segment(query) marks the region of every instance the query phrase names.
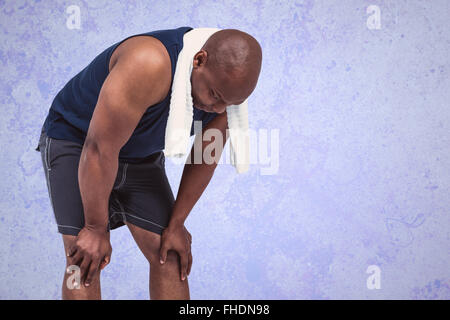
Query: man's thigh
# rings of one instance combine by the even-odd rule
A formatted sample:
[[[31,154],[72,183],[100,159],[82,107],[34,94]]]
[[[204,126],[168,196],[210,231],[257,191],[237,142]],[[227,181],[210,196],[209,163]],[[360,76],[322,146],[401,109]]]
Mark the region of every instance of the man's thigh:
[[[115,208],[110,218],[110,225],[111,229],[117,228],[126,223],[130,223],[144,230],[148,231],[158,236],[151,235],[147,236],[157,240],[169,223],[175,201],[173,193],[165,172],[165,161],[163,152],[158,152],[140,163],[125,163],[121,182],[113,191],[113,198],[112,202]]]
[[[40,151],[50,202],[52,208],[59,233],[66,235],[76,236],[84,225],[84,212],[78,179],[78,168],[83,145],[76,143],[76,142],[48,137],[43,130],[40,137],[38,152]],[[119,167],[114,187],[120,185],[122,175],[123,163]],[[114,203],[114,196],[112,191],[109,201],[110,203],[110,216],[117,207]]]
[[[161,236],[154,232],[143,229],[131,223],[126,222],[127,226],[129,229],[136,243],[141,251],[149,262],[149,263],[153,264],[159,263],[159,253],[161,242]]]

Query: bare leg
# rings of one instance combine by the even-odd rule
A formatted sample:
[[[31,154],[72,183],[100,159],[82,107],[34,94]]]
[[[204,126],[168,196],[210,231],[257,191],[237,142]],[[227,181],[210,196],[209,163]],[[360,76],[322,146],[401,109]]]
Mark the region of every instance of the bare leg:
[[[126,222],[138,246],[148,261],[150,266],[149,287],[150,299],[155,300],[190,300],[188,281],[187,277],[183,282],[180,278],[180,266],[179,257],[177,253],[173,251],[168,251],[166,262],[162,266],[159,261],[159,254],[161,238],[159,234],[142,229],[130,223]]]
[[[65,270],[64,277],[62,287],[62,300],[101,300],[100,276],[100,272],[94,277],[89,287],[86,287],[82,284],[79,285],[79,289],[74,288],[70,289],[67,285],[67,281],[71,274],[68,274]],[[64,243],[66,260],[66,271],[69,265],[66,254],[70,245],[75,241],[76,237],[69,235],[63,235],[63,239]]]

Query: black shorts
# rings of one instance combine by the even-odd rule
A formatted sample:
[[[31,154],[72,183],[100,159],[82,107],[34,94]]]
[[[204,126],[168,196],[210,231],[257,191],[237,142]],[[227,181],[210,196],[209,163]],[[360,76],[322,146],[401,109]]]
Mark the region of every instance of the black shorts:
[[[119,168],[109,200],[109,216],[108,231],[123,226],[125,221],[147,230],[160,234],[168,225],[175,200],[165,172],[165,159],[163,151],[154,154],[139,163],[130,163],[119,160]],[[77,235],[84,225],[84,213],[78,181],[78,166],[83,145],[71,141],[56,139],[47,136],[43,128],[36,151],[40,151],[51,204],[59,233],[70,235]]]

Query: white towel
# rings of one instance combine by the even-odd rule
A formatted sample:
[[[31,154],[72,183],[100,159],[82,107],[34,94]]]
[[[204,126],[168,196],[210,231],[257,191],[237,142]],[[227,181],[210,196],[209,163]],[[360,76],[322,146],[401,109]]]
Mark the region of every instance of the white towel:
[[[169,113],[165,135],[165,145],[164,154],[168,157],[184,157],[188,152],[190,145],[190,134],[193,118],[193,103],[191,93],[191,84],[190,79],[193,66],[193,57],[203,46],[209,37],[216,32],[222,30],[215,28],[195,28],[184,34],[183,39],[183,47],[178,57],[173,81]],[[231,163],[236,169],[237,173],[241,173],[246,172],[249,168],[248,98],[241,105],[231,105],[226,108],[230,141],[230,157]]]

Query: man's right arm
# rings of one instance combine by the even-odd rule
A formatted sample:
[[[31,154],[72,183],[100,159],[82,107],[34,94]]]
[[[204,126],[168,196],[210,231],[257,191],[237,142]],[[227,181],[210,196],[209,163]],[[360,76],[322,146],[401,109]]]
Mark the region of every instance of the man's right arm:
[[[148,47],[134,50],[126,53],[118,59],[105,81],[100,92],[98,101],[91,120],[80,159],[78,176],[85,217],[85,225],[94,228],[106,228],[108,219],[108,202],[118,170],[118,157],[120,150],[129,139],[147,108],[160,100],[165,74],[164,58],[158,50],[150,51]]]
[[[118,156],[121,148],[130,138],[146,109],[162,100],[168,83],[170,83],[170,63],[167,67],[167,58],[158,47],[142,46],[121,54],[104,82],[90,123],[80,158],[78,173],[79,186],[84,210],[85,225],[78,235],[77,240],[70,249],[68,255],[73,257],[72,263],[80,265],[81,276],[88,285],[98,268],[102,268],[109,262],[110,250],[109,237],[107,237],[108,211],[109,199],[118,170]]]

